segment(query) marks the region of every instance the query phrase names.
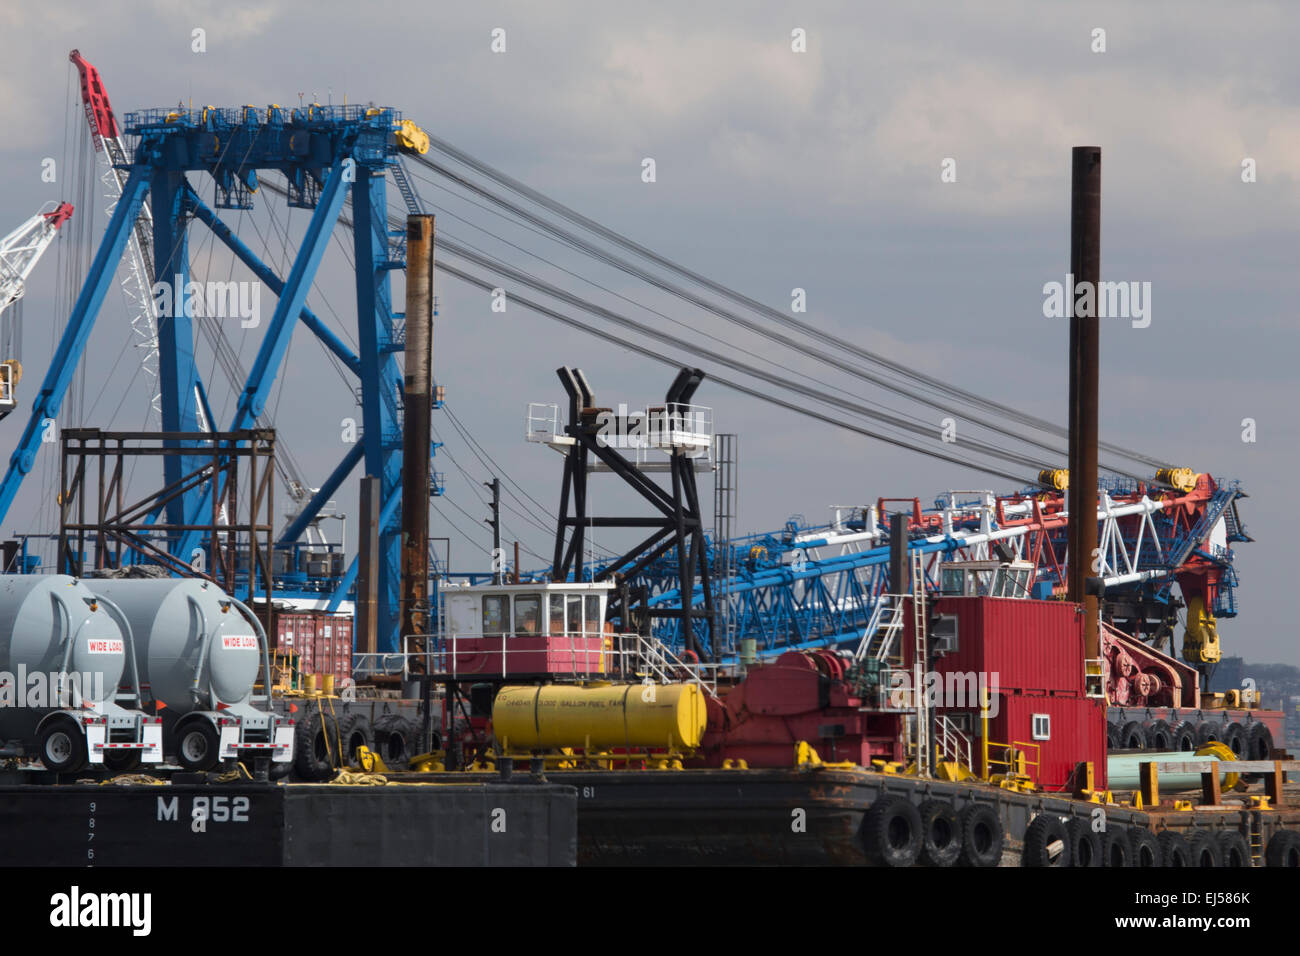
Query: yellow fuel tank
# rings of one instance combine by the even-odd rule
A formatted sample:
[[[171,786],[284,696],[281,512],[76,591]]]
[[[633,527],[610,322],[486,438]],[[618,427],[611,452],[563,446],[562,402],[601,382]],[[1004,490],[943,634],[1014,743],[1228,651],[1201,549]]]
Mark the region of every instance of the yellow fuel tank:
[[[555,685],[505,687],[498,693],[493,708],[493,729],[497,740],[510,749],[529,750],[569,747],[604,749],[628,747],[690,750],[699,746],[706,723],[706,703],[700,687],[692,682],[663,685],[637,684],[576,687]]]

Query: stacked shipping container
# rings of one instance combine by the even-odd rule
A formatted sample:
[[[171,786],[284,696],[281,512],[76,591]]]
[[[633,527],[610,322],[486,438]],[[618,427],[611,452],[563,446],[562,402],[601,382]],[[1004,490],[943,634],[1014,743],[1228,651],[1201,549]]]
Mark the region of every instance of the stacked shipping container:
[[[274,609],[271,632],[274,651],[282,657],[289,653],[296,654],[300,674],[334,675],[336,683],[352,675],[353,633],[353,622],[350,616],[307,610]]]

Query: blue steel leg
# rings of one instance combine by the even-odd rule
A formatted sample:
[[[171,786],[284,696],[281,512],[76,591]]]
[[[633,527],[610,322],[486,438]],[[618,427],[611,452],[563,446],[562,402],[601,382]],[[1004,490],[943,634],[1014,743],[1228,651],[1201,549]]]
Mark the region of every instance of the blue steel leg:
[[[153,175],[151,190],[154,254],[156,269],[155,303],[160,306],[157,320],[162,431],[199,431],[194,354],[193,304],[191,298],[185,202],[185,176],[182,172],[157,169]],[[164,457],[164,480],[166,485],[174,485],[185,475],[200,466],[198,459],[189,455]],[[170,501],[166,509],[168,524],[184,524],[200,492],[192,489]],[[194,545],[177,549],[184,535],[178,532],[168,534],[173,555],[189,564]],[[181,448],[182,442],[169,440],[164,443],[167,448]],[[204,299],[202,289],[195,285],[200,302]]]
[[[363,456],[365,446],[359,442],[351,447],[343,459],[302,510],[299,515],[284,531],[277,543],[286,546],[296,541],[319,512],[321,508],[334,494]]]
[[[352,188],[358,324],[360,350],[366,474],[381,477],[381,495],[385,502],[400,501],[401,437],[396,402],[402,384],[394,354],[381,348],[391,340],[393,319],[389,281],[389,247],[385,172],[381,169],[360,168]],[[388,653],[400,647],[400,534],[394,512],[380,522],[380,544],[377,571],[379,595],[377,648]]]
[[[0,485],[0,522],[5,518],[24,477],[31,471],[42,442],[53,441],[53,427],[47,432],[46,419],[52,423],[57,416],[68,385],[79,362],[95,320],[124,251],[150,185],[148,170],[134,166],[128,178],[46,374],[34,399],[27,424],[10,459],[10,464]]]

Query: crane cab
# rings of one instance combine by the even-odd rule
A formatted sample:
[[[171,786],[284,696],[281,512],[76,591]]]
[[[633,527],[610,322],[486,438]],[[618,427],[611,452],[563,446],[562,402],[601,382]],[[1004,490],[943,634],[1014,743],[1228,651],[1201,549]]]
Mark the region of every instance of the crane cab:
[[[940,567],[940,595],[946,597],[987,597],[1028,599],[1034,596],[1034,569],[1032,563],[1025,561],[988,561],[945,562]]]
[[[21,365],[16,361],[10,360],[0,362],[0,418],[7,416],[17,407],[15,389],[21,377]]]
[[[604,622],[612,583],[562,583],[536,582],[532,583],[450,586],[440,595],[445,609],[444,627],[439,644],[442,669],[452,677],[551,678],[583,678],[604,676],[608,668],[613,630]]]

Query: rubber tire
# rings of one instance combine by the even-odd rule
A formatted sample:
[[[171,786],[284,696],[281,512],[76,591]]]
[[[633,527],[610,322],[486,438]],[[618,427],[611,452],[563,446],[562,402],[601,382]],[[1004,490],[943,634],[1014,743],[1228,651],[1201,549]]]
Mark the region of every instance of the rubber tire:
[[[1141,826],[1130,828],[1129,837],[1132,856],[1131,866],[1136,868],[1159,867],[1163,866],[1162,848],[1154,833],[1148,828]]]
[[[994,868],[1000,865],[1003,850],[1004,834],[998,814],[989,806],[982,804],[971,804],[964,808],[959,815],[962,848],[958,864],[965,867],[984,868]]]
[[[1213,741],[1222,741],[1226,726],[1221,722],[1203,721],[1197,725],[1197,745],[1198,749]]]
[[[1265,852],[1265,862],[1268,867],[1281,867],[1300,868],[1300,834],[1292,830],[1283,829],[1275,832],[1267,845]]]
[[[1146,740],[1146,748],[1153,751],[1164,752],[1172,749],[1172,729],[1166,720],[1157,720],[1152,722],[1145,728]]]
[[[317,782],[327,781],[333,778],[339,756],[337,723],[332,718],[317,711],[312,711],[295,727],[295,745],[294,768],[299,778],[306,781]],[[325,740],[328,733],[328,744]]]
[[[1102,866],[1102,842],[1099,834],[1092,830],[1090,821],[1079,817],[1071,817],[1066,824],[1066,831],[1069,839],[1071,854],[1071,867],[1092,868]]]
[[[1189,846],[1187,841],[1182,835],[1172,831],[1166,830],[1160,832],[1157,837],[1162,861],[1161,865],[1165,867],[1183,868],[1192,866]]]
[[[1133,861],[1134,851],[1128,834],[1124,828],[1116,826],[1111,826],[1108,821],[1107,829],[1100,835],[1101,849],[1101,866],[1108,868],[1128,868],[1134,865]]]
[[[1043,868],[1066,868],[1072,865],[1072,847],[1065,824],[1059,817],[1046,813],[1041,813],[1034,818],[1026,829],[1022,854],[1022,865],[1026,867]],[[1061,850],[1058,856],[1054,858],[1049,854],[1049,847],[1056,842],[1060,842]]]
[[[373,752],[375,748],[374,732],[368,717],[362,713],[352,713],[344,716],[339,725],[342,755],[346,766],[356,767],[360,765],[356,753],[359,746],[364,746]]]
[[[412,731],[411,721],[400,715],[386,714],[377,719],[374,724],[374,737],[376,744],[376,751],[387,766],[391,769],[406,769],[412,755],[409,742]]]
[[[103,767],[114,775],[138,772],[142,764],[141,752],[137,750],[120,750],[106,752]]]
[[[74,773],[82,769],[87,761],[87,746],[85,737],[79,726],[70,718],[63,717],[49,722],[40,733],[38,739],[38,751],[40,760],[47,770],[57,773]],[[64,757],[56,759],[49,756],[49,746],[59,734],[66,738],[67,749]]]
[[[1253,867],[1253,862],[1250,845],[1243,834],[1236,830],[1227,829],[1221,831],[1216,835],[1216,839],[1222,860],[1221,865],[1225,867]]]
[[[1171,751],[1194,752],[1197,748],[1196,742],[1197,738],[1197,725],[1191,721],[1182,721],[1171,727]]]
[[[1107,723],[1107,744],[1108,750],[1116,750],[1120,749],[1119,736],[1119,728],[1113,723]]]
[[[1214,831],[1206,829],[1194,829],[1188,841],[1190,861],[1189,866],[1203,868],[1222,867],[1223,863],[1222,854]]]
[[[209,721],[204,719],[193,721],[185,725],[184,731],[177,734],[175,740],[175,758],[178,765],[184,770],[192,772],[206,772],[216,767],[219,762],[219,734]],[[200,757],[196,760],[185,755],[184,741],[195,733],[202,737],[205,748]]]
[[[1249,759],[1249,745],[1246,730],[1241,724],[1234,722],[1227,725],[1223,734],[1223,741],[1231,749],[1238,760]]]
[[[931,799],[922,803],[918,809],[921,825],[921,846],[918,858],[921,865],[932,867],[952,867],[961,855],[962,843],[959,815],[951,804],[942,800]]]
[[[1119,733],[1120,749],[1127,750],[1138,750],[1147,749],[1146,735],[1142,724],[1136,721],[1129,721],[1121,727]]]
[[[862,827],[862,838],[868,863],[873,866],[906,867],[916,864],[921,846],[921,819],[917,807],[904,797],[884,794],[873,803],[864,816]]]
[[[1273,738],[1270,730],[1267,725],[1261,722],[1254,722],[1249,727],[1247,734],[1249,749],[1249,759],[1256,760],[1267,760],[1271,758],[1273,746]]]

